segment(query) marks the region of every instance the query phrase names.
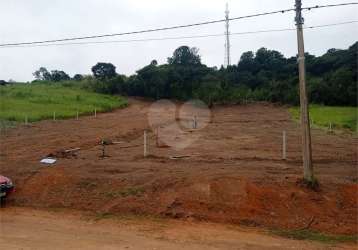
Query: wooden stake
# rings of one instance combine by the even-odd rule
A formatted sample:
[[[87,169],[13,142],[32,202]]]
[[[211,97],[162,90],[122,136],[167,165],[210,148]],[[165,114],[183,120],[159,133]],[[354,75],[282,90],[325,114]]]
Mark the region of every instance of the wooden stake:
[[[156,130],[156,146],[159,147],[159,125]]]
[[[283,131],[283,134],[282,141],[283,139],[282,144],[282,159],[285,160],[286,160],[286,152],[287,148],[285,147],[287,147],[286,142],[286,131]]]
[[[106,156],[105,151],[105,146],[106,146],[103,142],[102,144],[102,158],[104,158]]]
[[[57,120],[56,119],[56,112],[54,110],[53,115],[53,121]]]
[[[95,119],[97,116],[97,111],[95,107],[94,114]]]
[[[194,116],[193,121],[193,129],[196,129],[197,127],[197,118],[198,117]]]
[[[144,143],[143,141],[144,147],[144,157],[147,157],[148,152],[147,151],[147,130],[144,130]]]
[[[76,116],[76,120],[79,120],[79,111],[77,110]]]
[[[78,151],[81,149],[79,148],[72,148],[74,149],[69,149],[63,151],[66,153],[68,153]]]

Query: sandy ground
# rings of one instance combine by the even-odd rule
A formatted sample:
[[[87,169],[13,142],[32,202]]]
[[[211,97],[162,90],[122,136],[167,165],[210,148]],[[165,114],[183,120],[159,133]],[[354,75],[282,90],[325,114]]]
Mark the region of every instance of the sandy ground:
[[[54,212],[24,208],[7,208],[0,211],[0,244],[2,249],[16,250],[20,249],[24,250],[33,249],[39,250],[44,249],[100,249],[107,250],[114,249],[118,250],[123,249],[157,249],[180,250],[185,249],[206,250],[223,249],[227,250],[250,249],[308,249],[354,249],[354,245],[330,245],[313,242],[292,240],[268,235],[267,233],[248,228],[230,227],[224,225],[209,223],[195,223],[167,220],[157,220],[145,218],[113,218],[97,220],[91,217],[75,212],[58,211]]]
[[[190,122],[189,112],[184,112],[183,116],[175,121],[180,128],[164,125],[172,115],[169,104],[160,115],[160,135],[168,138],[156,145],[155,130],[148,125],[148,109],[153,103],[131,99],[129,107],[93,117],[82,117],[78,120],[44,121],[8,130],[1,135],[0,161],[2,174],[13,179],[17,190],[9,200],[10,205],[65,208],[93,211],[99,213],[148,215],[269,228],[298,229],[307,228],[333,234],[357,234],[358,187],[357,182],[357,138],[348,133],[331,133],[318,129],[312,129],[313,157],[316,176],[320,183],[320,191],[313,191],[296,184],[302,174],[300,132],[298,124],[292,120],[286,107],[264,104],[253,104],[237,106],[218,106],[211,110],[210,121],[206,127],[200,128],[204,118],[198,118],[199,129],[193,130],[185,126]],[[106,158],[101,158],[102,147],[99,143],[103,137],[123,143],[106,147]],[[148,129],[149,157],[143,158],[143,129]],[[39,160],[49,154],[57,156],[57,162],[51,166],[40,165]],[[282,130],[287,132],[287,160],[282,160]],[[63,157],[57,151],[78,147],[82,148],[76,155]],[[186,142],[186,138],[195,138],[186,148],[178,150],[175,146]],[[170,156],[188,156],[180,159],[171,159]]]

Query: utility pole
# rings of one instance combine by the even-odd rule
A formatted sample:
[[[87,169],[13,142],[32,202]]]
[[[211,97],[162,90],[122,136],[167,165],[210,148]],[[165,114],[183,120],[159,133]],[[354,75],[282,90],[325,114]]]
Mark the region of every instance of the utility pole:
[[[308,102],[306,88],[306,76],[304,47],[303,30],[302,26],[304,22],[302,15],[302,4],[301,0],[295,0],[296,16],[295,20],[297,29],[298,53],[299,78],[300,98],[300,117],[302,133],[302,144],[303,160],[304,176],[304,180],[310,183],[314,182],[313,168],[312,161],[312,156],[311,141],[309,116],[308,107]]]
[[[230,37],[229,28],[229,12],[228,3],[226,3],[225,20],[225,35],[226,39],[225,44],[225,57],[224,64],[226,67],[230,65],[231,61],[230,60],[230,40],[229,35]]]

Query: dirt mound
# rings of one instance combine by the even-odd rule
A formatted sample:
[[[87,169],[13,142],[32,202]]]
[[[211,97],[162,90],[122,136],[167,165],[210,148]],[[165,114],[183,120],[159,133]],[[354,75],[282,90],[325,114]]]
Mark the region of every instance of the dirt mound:
[[[132,100],[128,108],[105,114],[99,114],[96,118],[82,117],[78,120],[36,122],[33,126],[14,129],[2,136],[1,161],[1,173],[13,179],[17,188],[11,202],[17,205],[47,207],[62,207],[89,210],[99,213],[131,213],[203,220],[258,226],[293,229],[307,228],[332,233],[357,234],[357,158],[356,151],[357,139],[349,134],[332,135],[320,130],[312,130],[314,168],[316,176],[320,183],[319,191],[313,191],[297,184],[297,180],[302,177],[300,134],[298,125],[291,121],[286,108],[269,105],[253,104],[245,106],[219,106],[212,110],[212,122],[204,129],[193,131],[198,137],[190,146],[179,151],[172,147],[157,147],[154,131],[148,133],[148,153],[151,157],[143,158],[143,130],[148,128],[146,113],[150,103]],[[75,157],[58,157],[57,163],[47,166],[38,161],[51,152],[58,152],[63,149],[80,148]],[[102,137],[123,143],[106,145],[106,157],[100,157],[103,147],[98,143]],[[281,160],[282,136],[283,129],[287,135],[287,161]]]
[[[163,179],[143,185],[137,185],[127,180],[123,180],[87,178],[81,178],[61,169],[53,168],[40,172],[26,181],[27,188],[22,188],[18,190],[13,201],[17,205],[48,207],[63,207],[89,210],[101,213],[130,213],[163,216],[174,218],[191,218],[201,220],[277,228],[294,229],[312,229],[329,233],[346,234],[357,234],[357,184],[329,186],[323,185],[319,192],[297,186],[296,181],[292,179],[284,183],[262,183],[244,178],[220,178],[210,181],[195,181]]]

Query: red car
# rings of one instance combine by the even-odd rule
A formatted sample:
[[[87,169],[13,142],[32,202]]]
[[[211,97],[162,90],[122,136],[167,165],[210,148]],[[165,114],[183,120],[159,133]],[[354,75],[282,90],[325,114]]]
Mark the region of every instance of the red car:
[[[5,205],[5,199],[10,193],[14,191],[14,186],[11,180],[8,178],[4,176],[0,175],[0,204],[1,206]]]

